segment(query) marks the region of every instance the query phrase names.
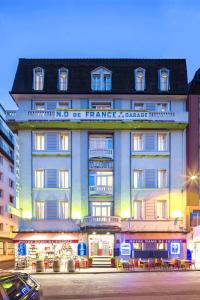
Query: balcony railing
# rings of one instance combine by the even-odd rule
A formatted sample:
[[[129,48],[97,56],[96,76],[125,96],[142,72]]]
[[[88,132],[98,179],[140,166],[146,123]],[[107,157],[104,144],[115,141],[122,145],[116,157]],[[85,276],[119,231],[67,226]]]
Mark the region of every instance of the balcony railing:
[[[16,111],[7,111],[6,114],[7,121],[25,122],[26,121],[59,121],[63,120],[72,121],[105,121],[138,121],[142,120],[147,121],[162,121],[171,122],[188,123],[188,112],[153,112],[147,111],[149,112],[143,112],[137,111],[137,112],[129,110],[127,111],[109,110],[109,117],[94,117],[94,110],[89,110],[85,111],[81,110],[76,110],[78,111],[68,109],[65,114],[54,110],[46,110],[42,111],[36,110],[20,111],[22,110]],[[93,116],[91,118],[90,112]]]
[[[89,187],[90,195],[112,195],[113,193],[113,187],[111,186],[100,185],[96,186],[91,186]]]
[[[14,152],[10,149],[8,145],[1,140],[0,141],[0,148],[9,159],[14,160]]]
[[[94,158],[106,158],[113,159],[113,149],[89,149],[89,159]]]
[[[88,217],[85,217],[82,222],[82,227],[115,227],[120,228],[121,226],[121,219],[120,217],[112,216],[92,216]]]
[[[122,230],[125,231],[147,232],[161,232],[159,231],[166,232],[182,232],[186,230],[184,225],[183,220],[175,220],[169,219],[165,219],[163,220],[123,220],[122,223]]]
[[[37,219],[33,219],[27,220],[21,219],[20,222],[20,230],[23,231],[27,231],[46,232],[62,232],[73,231],[75,232],[80,230],[80,220],[65,219],[65,220],[58,219],[54,220],[49,220],[45,219],[41,220]]]

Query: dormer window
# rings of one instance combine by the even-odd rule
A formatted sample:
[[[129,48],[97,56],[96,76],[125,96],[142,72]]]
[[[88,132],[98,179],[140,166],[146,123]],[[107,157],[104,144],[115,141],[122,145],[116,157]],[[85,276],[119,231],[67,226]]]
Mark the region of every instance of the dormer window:
[[[169,82],[169,70],[165,68],[163,68],[159,70],[159,87],[160,91],[168,91],[170,89]]]
[[[135,90],[138,91],[144,91],[145,89],[145,69],[141,68],[139,68],[135,70]]]
[[[97,68],[91,72],[91,87],[93,91],[109,91],[111,90],[112,74],[108,69],[104,68]]]
[[[60,70],[59,68],[58,75],[58,80],[59,90],[62,91],[67,91],[68,87],[68,70],[65,68],[61,68]]]
[[[44,86],[44,69],[40,67],[38,67],[33,69],[33,89],[37,91],[43,90]]]

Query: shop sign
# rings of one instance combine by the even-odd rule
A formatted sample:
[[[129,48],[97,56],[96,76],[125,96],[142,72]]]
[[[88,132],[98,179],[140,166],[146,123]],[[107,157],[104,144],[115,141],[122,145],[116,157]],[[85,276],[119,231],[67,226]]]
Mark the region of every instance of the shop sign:
[[[113,167],[113,162],[101,161],[90,161],[89,164],[89,168],[92,169],[112,169]]]
[[[171,239],[132,239],[130,240],[126,240],[126,243],[174,243],[172,242],[177,243],[186,243],[186,240],[183,239],[179,240],[173,239],[175,240]]]
[[[26,256],[27,252],[26,244],[25,243],[22,243],[18,244],[18,255],[21,256]]]
[[[121,253],[121,255],[125,255],[130,256],[131,252],[131,247],[130,243],[123,242],[120,247]]]
[[[79,242],[77,248],[78,256],[86,256],[87,254],[87,248],[85,243],[83,242]]]
[[[21,242],[31,244],[40,244],[45,243],[43,244],[50,243],[54,244],[61,243],[78,243],[78,240],[22,240],[24,241],[20,240],[22,241],[18,240],[14,240],[14,243],[19,243]]]
[[[177,243],[172,242],[170,245],[170,253],[174,255],[180,255],[180,243],[177,242]]]
[[[21,210],[15,208],[15,207],[8,205],[7,206],[7,212],[10,214],[14,215],[18,217],[21,217]]]
[[[138,112],[132,111],[111,111],[113,110],[105,111],[96,111],[92,110],[82,111],[66,110],[68,111],[56,111],[55,113],[55,117],[56,119],[69,120],[89,120],[102,121],[107,120],[105,121],[112,120],[119,120],[117,121],[123,120],[127,120],[131,121],[138,120],[153,120],[153,114],[150,112],[144,112],[136,111]]]

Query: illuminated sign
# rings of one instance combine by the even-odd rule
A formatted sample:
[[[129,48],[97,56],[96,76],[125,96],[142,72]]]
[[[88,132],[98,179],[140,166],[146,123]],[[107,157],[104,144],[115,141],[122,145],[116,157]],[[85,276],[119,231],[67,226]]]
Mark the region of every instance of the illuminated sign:
[[[78,256],[86,256],[87,255],[86,251],[87,253],[86,248],[86,244],[84,242],[80,242],[80,244],[79,242],[77,248]]]
[[[131,252],[131,245],[129,243],[123,242],[120,247],[121,255],[125,255],[130,256]]]
[[[180,255],[180,243],[174,243],[174,242],[170,244],[170,253],[174,255]]]
[[[113,167],[113,162],[111,161],[90,161],[89,164],[89,168],[92,169],[112,169]]]

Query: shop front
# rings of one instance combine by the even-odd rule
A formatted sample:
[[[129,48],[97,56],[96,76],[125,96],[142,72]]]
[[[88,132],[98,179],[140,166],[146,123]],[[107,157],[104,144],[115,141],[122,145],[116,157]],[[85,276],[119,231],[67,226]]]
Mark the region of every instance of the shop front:
[[[132,257],[133,258],[161,258],[165,259],[172,258],[186,258],[186,240],[185,236],[177,234],[165,233],[136,233],[134,234],[128,233],[126,234],[121,234],[116,237],[116,245],[118,245],[119,251],[122,257],[125,256],[128,258]],[[130,251],[124,251],[124,249],[130,249]]]
[[[88,235],[89,252],[89,256],[92,257],[113,257],[114,255],[114,234],[92,234]]]

